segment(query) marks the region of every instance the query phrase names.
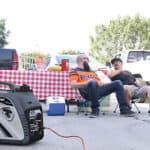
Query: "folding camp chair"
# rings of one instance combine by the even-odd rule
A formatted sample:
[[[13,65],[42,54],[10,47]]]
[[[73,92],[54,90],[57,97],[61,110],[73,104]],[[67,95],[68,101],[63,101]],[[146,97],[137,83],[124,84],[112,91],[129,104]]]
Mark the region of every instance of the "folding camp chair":
[[[79,98],[81,99],[77,99],[77,105],[78,107],[77,114],[81,113],[79,112],[84,112],[85,114],[89,113],[87,109],[85,108],[90,107],[91,107],[91,101],[89,100],[83,99],[85,98]],[[106,97],[102,97],[102,98],[98,100],[101,107],[101,103],[105,98]],[[101,108],[100,111],[104,116],[105,112],[101,111]]]
[[[136,103],[139,98],[137,97],[132,97],[131,101],[131,105],[132,103],[135,107],[138,113],[142,113],[141,112],[137,105],[136,104]],[[114,111],[113,111],[115,114],[119,106],[119,104],[117,104]]]
[[[140,97],[134,96],[131,98],[131,105],[132,103],[135,107],[138,113],[142,113],[141,112],[136,104],[136,103],[139,98]],[[147,85],[147,83],[143,80],[139,74],[133,74],[133,75],[136,79],[137,81],[138,79],[138,83],[141,85]],[[115,114],[119,106],[119,104],[117,104],[115,108],[114,112]]]
[[[67,112],[69,112],[69,105],[77,105],[78,110],[77,108],[77,114],[79,114],[81,112],[88,113],[87,109],[85,108],[87,107],[91,107],[91,101],[84,99],[80,94],[78,89],[74,89],[76,90],[76,98],[78,99],[71,99],[67,100],[66,98]],[[106,95],[104,98],[103,96],[100,100],[99,98],[99,103],[101,107],[101,103],[104,99],[105,101]],[[102,114],[106,114],[102,111],[101,110]]]

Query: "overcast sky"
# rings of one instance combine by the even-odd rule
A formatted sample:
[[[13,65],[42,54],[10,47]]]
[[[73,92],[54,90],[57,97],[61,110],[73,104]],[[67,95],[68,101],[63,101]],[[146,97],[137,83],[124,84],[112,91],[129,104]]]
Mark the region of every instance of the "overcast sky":
[[[9,39],[9,45],[6,47],[12,48],[16,48],[20,52],[25,51],[36,50],[48,52],[55,52],[61,50],[68,49],[83,50],[87,50],[90,48],[89,35],[94,33],[94,28],[96,24],[104,24],[108,23],[111,19],[115,18],[120,15],[121,16],[129,15],[132,16],[138,13],[142,16],[146,17],[150,17],[150,9],[149,0],[0,0],[0,19],[4,18],[7,22],[7,27],[11,32]]]

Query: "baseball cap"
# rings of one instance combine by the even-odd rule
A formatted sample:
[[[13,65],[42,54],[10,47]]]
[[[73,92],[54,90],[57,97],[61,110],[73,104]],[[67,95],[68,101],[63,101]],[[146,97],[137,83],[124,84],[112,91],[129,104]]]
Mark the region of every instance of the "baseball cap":
[[[114,64],[115,61],[119,61],[122,62],[122,60],[121,59],[116,57],[117,58],[113,58],[111,61],[111,64]]]

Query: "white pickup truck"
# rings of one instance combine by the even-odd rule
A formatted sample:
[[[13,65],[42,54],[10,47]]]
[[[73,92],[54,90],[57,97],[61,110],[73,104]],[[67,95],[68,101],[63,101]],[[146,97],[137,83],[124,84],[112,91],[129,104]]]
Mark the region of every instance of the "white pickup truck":
[[[150,50],[126,50],[124,51],[118,52],[115,56],[115,57],[120,58],[122,59],[123,63],[124,69],[126,69],[130,71],[134,74],[137,74],[138,76],[143,78],[143,80],[149,83],[150,83],[150,67],[149,69],[150,65]]]

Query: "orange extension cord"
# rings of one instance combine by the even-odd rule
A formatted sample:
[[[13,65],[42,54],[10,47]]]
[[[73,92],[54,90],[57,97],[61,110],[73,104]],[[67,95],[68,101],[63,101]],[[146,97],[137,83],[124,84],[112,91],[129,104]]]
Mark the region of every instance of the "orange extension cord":
[[[63,138],[76,138],[80,139],[82,144],[83,150],[86,150],[84,141],[82,137],[78,136],[72,136],[74,135],[70,136],[65,136],[60,134],[54,130],[48,127],[44,127],[44,129],[47,129],[51,131],[57,135]]]

